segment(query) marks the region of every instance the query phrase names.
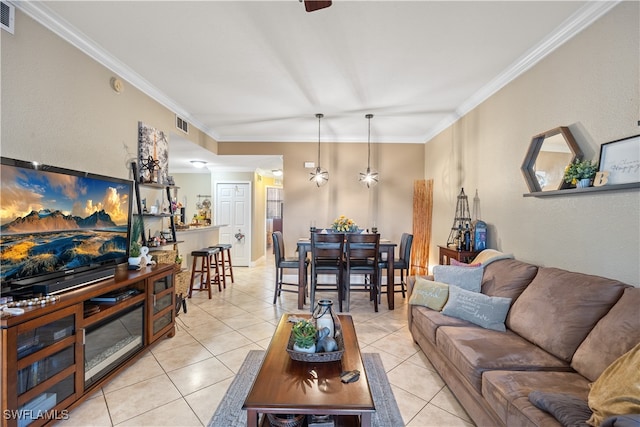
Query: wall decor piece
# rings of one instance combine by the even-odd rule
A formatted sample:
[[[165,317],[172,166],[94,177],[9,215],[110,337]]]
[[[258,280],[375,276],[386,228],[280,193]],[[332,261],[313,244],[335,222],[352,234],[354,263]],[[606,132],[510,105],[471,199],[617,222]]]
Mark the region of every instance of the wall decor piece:
[[[609,173],[606,179],[606,184],[610,185],[640,182],[640,135],[637,135],[602,144],[600,148],[599,171]]]
[[[564,183],[563,178],[565,167],[577,159],[582,159],[583,154],[568,127],[561,126],[534,136],[531,141],[523,163],[521,169],[530,192],[551,191],[568,188],[568,184]]]
[[[167,184],[168,180],[168,137],[165,133],[143,123],[139,121],[138,138],[138,143],[139,181],[146,183],[152,183]]]

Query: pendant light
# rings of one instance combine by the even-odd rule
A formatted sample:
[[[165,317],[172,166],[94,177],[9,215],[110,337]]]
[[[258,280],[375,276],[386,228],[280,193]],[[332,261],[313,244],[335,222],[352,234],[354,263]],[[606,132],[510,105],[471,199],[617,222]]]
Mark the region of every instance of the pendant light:
[[[368,119],[368,155],[367,168],[365,173],[360,173],[359,181],[368,188],[375,186],[378,182],[378,173],[371,169],[370,165],[371,149],[371,118],[373,118],[373,114],[368,114],[364,117]]]
[[[329,176],[328,171],[320,166],[320,122],[324,115],[320,113],[316,114],[316,116],[318,119],[318,158],[317,165],[314,172],[310,173],[311,176],[309,180],[315,183],[317,187],[323,186],[328,182]]]

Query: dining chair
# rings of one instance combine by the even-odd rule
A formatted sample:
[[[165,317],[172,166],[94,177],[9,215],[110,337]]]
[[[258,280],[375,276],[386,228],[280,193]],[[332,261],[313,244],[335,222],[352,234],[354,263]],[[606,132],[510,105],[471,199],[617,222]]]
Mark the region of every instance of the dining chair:
[[[381,294],[386,293],[391,289],[395,292],[401,292],[404,299],[406,295],[406,280],[409,275],[411,250],[412,249],[413,235],[409,233],[402,233],[399,249],[399,257],[393,260],[394,271],[400,270],[400,282],[396,283],[394,278],[394,283],[392,284],[387,283],[386,287],[387,291],[382,291],[381,286],[381,280],[379,283],[379,288],[378,297],[381,298]],[[389,260],[380,260],[380,268],[379,277],[382,278],[382,270],[387,269]],[[399,287],[398,291],[395,287]]]
[[[345,262],[346,266],[345,287],[344,291],[346,303],[346,311],[349,311],[350,305],[350,294],[352,291],[369,292],[370,298],[374,303],[375,312],[378,312],[378,295],[377,295],[379,280],[379,247],[380,235],[376,233],[368,234],[354,234],[346,234],[346,245]],[[351,280],[352,275],[363,275],[363,283],[352,283]]]
[[[298,270],[300,265],[298,257],[286,257],[283,235],[279,230],[272,233],[276,271],[275,289],[273,303],[275,304],[282,291],[296,293],[303,292],[305,301],[306,300],[307,290],[307,271],[309,263],[308,259],[305,260],[305,266],[304,283],[300,283],[284,282],[284,269],[293,269]],[[282,286],[290,286],[295,288],[287,289]]]
[[[311,233],[311,280],[310,289],[311,311],[313,311],[315,300],[315,292],[318,291],[336,290],[338,294],[339,308],[342,312],[343,290],[342,282],[344,265],[344,254],[345,234],[341,233]],[[335,284],[318,283],[318,277],[320,274],[327,275],[335,275]]]

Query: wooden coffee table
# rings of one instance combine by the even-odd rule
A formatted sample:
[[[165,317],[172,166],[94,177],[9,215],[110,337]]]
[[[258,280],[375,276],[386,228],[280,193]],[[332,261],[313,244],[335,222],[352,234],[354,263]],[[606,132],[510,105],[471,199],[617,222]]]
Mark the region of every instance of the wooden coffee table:
[[[295,361],[291,359],[286,349],[289,340],[292,323],[288,322],[289,314],[285,314],[281,318],[251,390],[246,399],[242,409],[247,410],[247,425],[253,427],[258,426],[259,414],[297,414],[334,415],[335,426],[370,426],[372,414],[375,408],[362,360],[351,315],[339,315],[342,327],[345,346],[345,351],[340,361],[315,363]],[[353,383],[345,384],[340,381],[340,373],[349,370],[360,370],[360,380]],[[270,426],[267,417],[263,416],[261,422],[262,426]],[[296,317],[309,317],[301,314]]]

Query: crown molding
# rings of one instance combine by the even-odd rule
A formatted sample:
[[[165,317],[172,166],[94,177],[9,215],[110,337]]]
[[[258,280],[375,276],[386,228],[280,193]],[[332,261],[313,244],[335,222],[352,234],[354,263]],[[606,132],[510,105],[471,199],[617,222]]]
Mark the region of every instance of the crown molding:
[[[556,30],[527,52],[504,71],[457,107],[454,112],[433,127],[424,137],[424,143],[428,142],[505,86],[514,80],[560,46],[587,27],[621,2],[623,0],[604,0],[600,1],[590,1],[563,22]],[[215,140],[219,142],[219,137],[203,123],[195,118],[180,105],[133,70],[110,54],[46,6],[45,1],[18,1],[12,2],[16,7],[48,29],[124,79],[129,83],[162,105],[182,117]]]
[[[217,141],[217,136],[203,123],[194,117],[176,102],[129,67],[110,54],[80,31],[47,7],[45,1],[16,1],[12,4],[36,21],[108,69],[112,71],[145,94],[184,119]]]
[[[495,78],[469,98],[457,107],[454,113],[445,118],[435,126],[431,130],[425,137],[425,143],[428,142],[458,120],[536,64],[559,47],[616,6],[621,0],[590,1],[584,6],[560,24],[558,28],[539,43],[533,47]]]

